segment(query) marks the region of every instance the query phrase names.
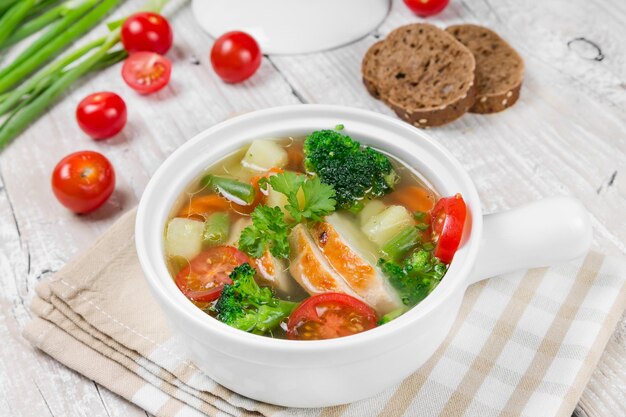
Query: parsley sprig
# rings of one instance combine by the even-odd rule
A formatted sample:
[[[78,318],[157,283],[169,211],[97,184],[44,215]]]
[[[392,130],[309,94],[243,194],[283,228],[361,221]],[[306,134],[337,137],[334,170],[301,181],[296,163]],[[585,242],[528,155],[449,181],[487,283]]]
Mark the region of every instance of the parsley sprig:
[[[267,249],[277,258],[287,258],[289,254],[289,247],[288,236],[291,229],[295,224],[304,221],[322,221],[323,217],[335,211],[336,202],[335,197],[335,191],[333,187],[320,181],[319,177],[308,178],[307,176],[288,171],[259,180],[259,186],[265,188],[269,184],[274,190],[283,194],[287,197],[287,204],[283,207],[291,216],[296,223],[287,223],[280,207],[257,206],[251,214],[252,224],[243,230],[239,242],[239,248],[254,258],[260,258]]]
[[[263,205],[258,205],[251,214],[253,224],[243,229],[239,241],[239,249],[243,251],[253,258],[259,258],[263,256],[265,250],[269,248],[271,254],[278,258],[287,258],[289,255],[289,249],[288,236],[290,229],[284,219],[284,214],[279,207],[270,207]]]

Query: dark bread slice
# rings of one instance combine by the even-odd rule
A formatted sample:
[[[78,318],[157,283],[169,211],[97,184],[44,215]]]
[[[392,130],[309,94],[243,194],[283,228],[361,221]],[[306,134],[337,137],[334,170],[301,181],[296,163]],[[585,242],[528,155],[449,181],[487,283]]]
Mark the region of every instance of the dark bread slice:
[[[501,111],[511,106],[518,100],[523,79],[524,63],[519,54],[504,40],[497,34],[491,30],[481,26],[469,24],[449,26],[446,31],[466,46],[474,55],[476,62],[476,72],[477,98],[475,104],[470,108],[470,112],[477,113],[493,113]]]
[[[410,24],[392,31],[387,38],[372,45],[364,57],[362,63],[363,81],[370,94],[386,103],[403,119],[418,127],[439,126],[457,119],[473,105],[475,98],[474,76],[475,62],[472,53],[448,33],[430,24]]]

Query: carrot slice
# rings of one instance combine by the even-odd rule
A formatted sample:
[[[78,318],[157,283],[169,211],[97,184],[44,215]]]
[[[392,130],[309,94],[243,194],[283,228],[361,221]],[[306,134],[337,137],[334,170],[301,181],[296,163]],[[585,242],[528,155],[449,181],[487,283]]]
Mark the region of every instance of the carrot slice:
[[[388,196],[390,200],[398,204],[405,206],[409,211],[414,212],[419,211],[429,213],[435,205],[435,197],[431,191],[422,187],[414,186],[407,186],[395,191]]]
[[[214,212],[227,210],[231,207],[229,201],[216,194],[209,195],[204,195],[196,197],[192,197],[188,205],[183,206],[176,217],[197,218],[204,221],[205,216]]]

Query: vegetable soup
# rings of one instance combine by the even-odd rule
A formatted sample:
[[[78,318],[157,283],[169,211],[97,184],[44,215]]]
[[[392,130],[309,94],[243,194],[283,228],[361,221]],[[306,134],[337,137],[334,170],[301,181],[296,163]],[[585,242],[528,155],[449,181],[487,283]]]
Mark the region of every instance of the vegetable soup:
[[[393,320],[423,300],[443,278],[460,242],[466,215],[465,203],[460,195],[440,197],[427,181],[394,157],[365,146],[341,132],[342,125],[333,130],[318,130],[305,137],[256,140],[210,167],[192,183],[175,204],[164,232],[166,258],[169,270],[177,286],[188,299],[213,318],[243,331],[271,337],[298,340],[312,340],[342,337],[368,330]]]

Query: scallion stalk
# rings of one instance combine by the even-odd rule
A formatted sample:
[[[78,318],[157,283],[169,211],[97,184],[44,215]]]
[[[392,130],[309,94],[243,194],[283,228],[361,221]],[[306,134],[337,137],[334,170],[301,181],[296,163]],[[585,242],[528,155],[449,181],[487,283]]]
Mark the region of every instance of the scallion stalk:
[[[95,0],[85,0],[60,20],[53,27],[34,42],[8,66],[0,71],[0,93],[7,91],[51,58],[56,55],[71,43],[88,31],[112,9],[117,6],[120,0],[104,0],[92,8],[99,1]]]
[[[10,37],[14,30],[20,25],[27,15],[29,9],[36,4],[36,0],[23,0],[12,5],[0,19],[0,44]]]
[[[3,50],[15,44],[37,32],[60,18],[69,11],[66,4],[60,4],[29,20],[15,30],[6,40],[0,41],[0,50]]]
[[[64,72],[62,76],[29,103],[27,107],[14,114],[4,123],[0,129],[0,149],[4,147],[9,141],[20,133],[35,119],[46,110],[50,103],[60,96],[64,90],[83,75],[90,71],[93,66],[97,64],[98,61],[107,56],[108,51],[119,41],[119,29],[109,35],[103,45],[99,47],[96,51],[83,61],[68,71]]]
[[[106,38],[102,37],[87,44],[48,65],[48,66],[39,72],[15,89],[7,93],[5,98],[0,103],[0,116],[10,112],[15,104],[20,102],[23,97],[31,92],[34,87],[44,79],[52,74],[60,71],[70,64],[84,56],[88,52],[101,45],[105,42]]]

